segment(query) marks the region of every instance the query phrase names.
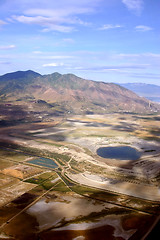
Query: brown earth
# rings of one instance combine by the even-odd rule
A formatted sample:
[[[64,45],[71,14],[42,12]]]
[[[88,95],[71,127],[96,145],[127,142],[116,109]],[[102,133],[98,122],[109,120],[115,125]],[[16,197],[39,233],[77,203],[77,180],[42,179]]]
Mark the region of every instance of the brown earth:
[[[154,103],[150,104],[150,101],[144,98],[140,97],[131,91],[116,84],[111,83],[99,82],[88,80],[83,79],[72,74],[66,74],[62,75],[58,73],[54,73],[49,75],[44,76],[35,74],[30,75],[31,70],[29,73],[23,71],[19,80],[16,72],[9,75],[1,76],[0,89],[1,93],[1,97],[7,101],[16,101],[16,106],[18,101],[18,112],[15,106],[14,108],[14,112],[20,114],[22,118],[22,116],[28,117],[28,113],[25,109],[20,106],[20,103],[25,103],[27,111],[27,105],[34,109],[41,109],[48,110],[48,112],[61,113],[65,113],[69,112],[76,113],[95,113],[97,112],[102,113],[120,111],[139,112],[143,112],[160,111],[160,106]],[[9,104],[9,108],[11,107]]]

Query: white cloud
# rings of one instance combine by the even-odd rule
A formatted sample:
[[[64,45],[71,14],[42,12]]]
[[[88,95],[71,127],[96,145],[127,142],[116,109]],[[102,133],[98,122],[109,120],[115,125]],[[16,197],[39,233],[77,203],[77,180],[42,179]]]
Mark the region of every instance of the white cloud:
[[[156,53],[158,54],[154,53],[136,53],[132,54],[128,53],[129,54],[123,53],[119,53],[121,54],[113,54],[112,57],[114,59],[122,59],[120,58],[124,59],[128,59],[126,60],[131,59],[129,60],[136,59],[134,60],[138,61],[138,59],[142,59],[142,57],[144,61],[144,57],[146,59],[151,59],[153,61],[154,59],[158,59],[160,58],[160,54]]]
[[[17,46],[13,45],[7,45],[3,46],[0,46],[1,51],[2,50],[6,50],[13,49]]]
[[[71,15],[74,15],[87,13],[91,11],[91,8],[80,7],[78,8],[73,6],[69,8],[69,7],[65,5],[65,9],[64,7],[62,8],[46,9],[47,8],[43,9],[36,9],[38,8],[33,9],[29,9],[23,12],[28,15],[37,16],[37,15],[40,16],[53,17],[53,15],[56,19],[61,18],[67,17]]]
[[[60,23],[62,20],[60,22],[60,18],[59,20],[56,20],[55,18],[39,16],[29,17],[31,16],[27,16],[21,15],[23,16],[13,16],[11,17],[19,22],[27,24],[34,24],[39,25],[43,27],[44,27],[42,31],[45,32],[54,31],[65,32],[69,32],[73,31],[74,28],[70,26],[60,25]]]
[[[34,52],[36,51],[32,52],[37,55],[38,53],[38,59],[49,59],[47,60],[52,59],[71,59],[76,58],[74,56],[64,55],[44,55],[42,54],[41,56],[41,52],[36,52],[38,51]],[[35,58],[36,57],[37,59],[37,56],[33,56],[30,58]]]
[[[74,39],[70,38],[65,38],[64,37],[63,42],[70,43],[74,43],[75,42]]]
[[[34,54],[42,54],[42,52],[40,51],[33,51]]]
[[[136,31],[139,31],[144,32],[153,30],[151,27],[143,25],[140,25],[135,27]]]
[[[117,54],[112,57],[115,58],[135,58],[136,56],[136,58],[140,56],[140,54],[129,54],[119,53],[121,54]]]
[[[5,23],[6,25],[6,22],[2,20],[0,20],[0,26],[4,25]]]
[[[147,53],[143,54],[144,56],[149,57],[156,58],[160,58],[160,54],[156,53],[158,54],[154,53]]]
[[[73,31],[76,29],[73,27],[59,25],[49,24],[47,27],[42,30],[42,32],[59,31],[58,32],[68,33]]]
[[[10,12],[15,12],[15,14],[10,17],[10,21],[15,20],[22,23],[27,24],[35,24],[40,26],[43,28],[43,32],[53,31],[64,32],[71,32],[75,30],[77,25],[87,26],[92,25],[88,22],[84,21],[79,18],[80,15],[95,12],[97,4],[103,0],[83,0],[79,1],[67,0],[62,0],[56,1],[49,0],[45,1],[41,0],[28,1],[24,0],[14,0],[14,8],[11,2],[9,6],[9,0],[7,0],[8,6],[12,11]],[[17,5],[17,12],[15,10]]]
[[[44,64],[41,66],[46,67],[55,67],[64,66],[64,63],[47,63],[49,64]]]
[[[132,70],[136,70],[134,69],[140,70],[145,69],[150,65],[148,64],[126,64],[120,65],[116,64],[118,65],[113,65],[99,66],[87,67],[89,68],[82,67],[78,67],[79,70],[92,71],[101,71],[99,72],[103,71],[101,72],[106,71],[117,71]]]
[[[77,25],[77,24],[81,25],[88,26],[91,24],[87,22],[84,22],[78,18],[76,17],[66,17],[65,19],[65,16],[57,16],[53,14],[53,16],[52,17],[40,16],[27,16],[23,15],[19,16],[15,15],[11,18],[19,22],[27,24],[34,24],[39,25],[44,28],[43,29],[42,31],[45,32],[53,31],[66,32],[71,32],[76,29],[75,28],[73,25]]]
[[[122,28],[123,26],[116,24],[118,25],[109,24],[105,24],[107,25],[103,25],[100,29],[99,27],[99,30],[107,30],[111,29]]]
[[[143,0],[122,0],[122,1],[126,6],[129,10],[133,11],[138,14],[140,14],[143,8]]]

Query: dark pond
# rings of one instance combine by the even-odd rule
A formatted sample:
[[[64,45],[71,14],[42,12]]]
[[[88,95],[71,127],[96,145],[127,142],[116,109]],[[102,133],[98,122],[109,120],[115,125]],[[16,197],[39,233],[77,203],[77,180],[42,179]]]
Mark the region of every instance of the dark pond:
[[[102,147],[97,150],[97,154],[101,157],[106,158],[116,159],[123,160],[136,160],[140,158],[141,155],[142,154],[135,149],[127,146],[120,146],[118,147]]]
[[[58,167],[56,163],[51,159],[45,158],[36,158],[38,159],[29,160],[28,162],[33,164],[43,166],[49,168],[57,168]]]

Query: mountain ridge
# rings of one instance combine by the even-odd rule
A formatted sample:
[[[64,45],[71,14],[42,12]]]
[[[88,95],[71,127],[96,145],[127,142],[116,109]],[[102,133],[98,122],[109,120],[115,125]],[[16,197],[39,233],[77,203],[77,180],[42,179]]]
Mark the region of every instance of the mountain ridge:
[[[28,71],[19,71],[8,73],[5,74],[0,76],[0,81],[4,81],[5,79],[5,81],[9,80],[20,79],[25,77],[29,78],[27,77],[33,77],[31,78],[35,77],[42,76],[42,75],[38,73],[31,70],[26,70]]]
[[[134,92],[140,96],[147,98],[150,100],[155,99],[159,100],[158,102],[160,102],[160,87],[159,85],[152,84],[140,83],[118,83],[122,86]]]
[[[133,112],[149,112],[158,110],[158,105],[150,104],[148,100],[144,98],[140,97],[133,92],[117,84],[112,83],[98,82],[91,80],[87,80],[70,73],[68,74],[61,74],[57,72],[50,74],[46,75],[42,75],[38,73],[37,73],[30,70],[26,71],[19,71],[14,73],[10,73],[0,76],[0,96],[1,100],[6,101],[24,102],[30,104],[31,100],[37,102],[41,100],[58,108],[66,112],[70,112],[78,114],[85,113],[103,113],[120,111]]]

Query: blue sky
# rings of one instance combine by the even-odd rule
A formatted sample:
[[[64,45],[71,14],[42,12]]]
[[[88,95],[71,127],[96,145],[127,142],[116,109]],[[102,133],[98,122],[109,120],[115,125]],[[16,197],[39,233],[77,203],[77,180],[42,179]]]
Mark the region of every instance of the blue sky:
[[[30,69],[38,72],[42,74],[47,74],[55,72],[66,73],[72,73],[84,78],[99,81],[122,83],[129,82],[138,82],[151,83],[160,85],[160,22],[159,18],[160,4],[160,0],[57,0],[0,0],[0,7],[1,11],[0,18],[0,75],[19,70],[26,70]]]

